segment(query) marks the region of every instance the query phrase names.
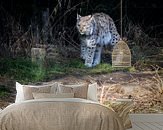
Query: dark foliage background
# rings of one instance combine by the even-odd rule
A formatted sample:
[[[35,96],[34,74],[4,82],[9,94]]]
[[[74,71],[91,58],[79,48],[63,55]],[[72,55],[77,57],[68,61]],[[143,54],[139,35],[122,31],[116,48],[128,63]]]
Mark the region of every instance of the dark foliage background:
[[[85,15],[92,14],[96,12],[104,12],[110,15],[114,20],[119,32],[120,32],[120,0],[30,0],[26,1],[20,0],[1,0],[0,3],[0,56],[3,57],[3,56],[14,57],[19,55],[22,56],[30,56],[30,51],[31,47],[36,46],[37,43],[42,44],[52,44],[57,46],[62,55],[66,57],[70,57],[69,54],[74,54],[73,49],[80,52],[79,41],[79,37],[77,31],[75,27],[76,21],[76,14]],[[123,0],[123,37],[127,37],[129,41],[129,45],[133,52],[136,46],[136,52],[141,52],[139,59],[147,55],[144,53],[146,48],[153,46],[158,47],[163,46],[161,42],[154,41],[157,38],[163,38],[163,5],[161,4],[161,0],[138,0],[134,1],[128,0]],[[43,19],[43,13],[47,11],[49,16],[46,18],[47,24]],[[73,47],[68,50],[67,46]],[[132,52],[137,57],[137,53]],[[147,52],[156,52],[152,50]],[[76,57],[80,54],[75,54]]]
[[[58,3],[59,4],[60,2],[61,12],[59,12],[64,14],[64,12],[71,8],[74,8],[69,11],[69,13],[65,14],[72,20],[66,24],[73,27],[76,20],[76,14],[77,12],[82,14],[83,15],[91,14],[97,12],[104,12],[110,15],[111,15],[112,18],[118,22],[120,13],[120,0],[67,0],[30,0],[26,1],[18,0],[1,0],[0,2],[0,6],[4,8],[8,13],[15,17],[21,23],[26,27],[28,27],[31,21],[31,17],[39,14],[37,13],[47,8],[50,8],[51,13]],[[161,0],[144,0],[146,1],[140,0],[133,1],[127,0],[123,0],[124,15],[125,15],[135,22],[141,24],[145,30],[150,31],[148,30],[152,29],[153,33],[158,33],[162,35],[163,23],[163,4],[161,4]]]

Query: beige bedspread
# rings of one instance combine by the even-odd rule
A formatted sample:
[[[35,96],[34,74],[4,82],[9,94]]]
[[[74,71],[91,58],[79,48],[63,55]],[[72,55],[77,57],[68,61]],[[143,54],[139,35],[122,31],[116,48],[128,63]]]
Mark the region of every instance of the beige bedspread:
[[[16,103],[9,106],[2,111],[0,113],[0,130],[124,130],[123,124],[121,120],[117,115],[116,113],[109,109],[96,103],[87,100],[81,99],[76,99],[72,98],[74,99],[42,99],[26,101],[21,103]]]

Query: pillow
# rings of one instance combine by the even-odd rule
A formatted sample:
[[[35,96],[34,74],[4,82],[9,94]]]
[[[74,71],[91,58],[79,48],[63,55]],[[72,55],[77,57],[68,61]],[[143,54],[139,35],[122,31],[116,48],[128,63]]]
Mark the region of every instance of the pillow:
[[[33,93],[33,95],[34,99],[47,98],[74,98],[74,93],[59,93],[55,94],[47,93]]]
[[[97,96],[97,83],[92,83],[94,84],[89,84],[88,87],[87,99],[90,100],[98,102],[96,101],[98,101]]]
[[[58,84],[58,89],[59,93],[74,93],[74,98],[82,98],[87,99],[87,97],[88,85],[84,83],[84,84],[70,85]]]
[[[24,101],[23,87],[23,85],[17,82],[16,83],[16,93],[17,91],[15,102],[19,102]]]
[[[32,93],[34,92],[41,93],[50,93],[51,92],[50,89],[51,91],[51,86],[39,87],[33,87],[29,86],[31,87],[25,86],[23,87],[24,99],[25,100],[35,99],[34,98]]]
[[[17,82],[16,83],[16,92],[17,90],[16,98],[15,102],[21,102],[25,100],[32,99],[33,99],[32,91],[33,92],[41,92],[56,93],[57,91],[58,83],[54,82],[56,83],[54,83],[43,85],[39,85],[35,86],[31,85],[23,85]]]

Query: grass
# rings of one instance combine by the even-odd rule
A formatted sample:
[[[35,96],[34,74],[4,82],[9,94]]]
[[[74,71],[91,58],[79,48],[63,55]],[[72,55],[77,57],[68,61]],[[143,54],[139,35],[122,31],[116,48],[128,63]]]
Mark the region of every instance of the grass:
[[[35,81],[33,82],[41,80],[44,78],[46,72],[43,68],[36,64],[32,63],[30,59],[19,58],[17,59],[8,59],[4,58],[6,59],[1,59],[0,64],[1,62],[0,67],[0,75],[4,76],[9,77],[12,79],[19,80],[24,82]]]
[[[3,98],[8,96],[10,91],[4,86],[2,85],[0,85],[0,98]]]
[[[62,76],[68,74],[78,74],[82,75],[91,74],[95,74],[110,73],[114,71],[121,70],[129,71],[129,69],[113,68],[110,64],[102,63],[96,67],[90,68],[85,67],[83,61],[79,59],[70,59],[64,60],[61,62],[57,62],[55,61],[47,63],[44,67],[39,65],[32,62],[31,63],[31,59],[18,58],[16,59],[6,59],[6,58],[0,60],[0,74],[1,76],[5,76],[24,83],[31,82],[35,82],[40,81],[47,80],[53,77],[58,76]]]
[[[95,74],[106,73],[110,73],[115,70],[110,64],[102,63],[98,65],[90,70],[91,73]]]

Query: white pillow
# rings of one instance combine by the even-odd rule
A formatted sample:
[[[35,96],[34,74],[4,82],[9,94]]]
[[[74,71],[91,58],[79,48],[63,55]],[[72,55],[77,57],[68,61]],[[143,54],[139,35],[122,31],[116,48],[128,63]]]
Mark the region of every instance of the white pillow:
[[[50,87],[48,86],[52,87],[50,89],[50,93],[56,93],[57,91],[58,85],[59,84],[55,82],[55,83],[48,84],[44,85],[35,85],[37,86],[31,85],[23,85],[17,82],[16,83],[16,89],[17,93],[16,96],[15,103],[25,101],[23,100],[27,100],[25,97],[24,87],[37,88]]]
[[[94,84],[89,84],[88,89],[87,95],[87,99],[90,100],[98,102],[97,95],[97,83],[92,83]]]
[[[16,82],[16,92],[17,92],[16,96],[15,103],[19,102],[24,101],[24,96],[23,89],[23,85],[19,84],[21,83]]]
[[[16,91],[17,91],[15,103],[17,102],[21,102],[25,100],[24,96],[23,87],[23,86],[34,87],[38,88],[39,87],[51,86],[52,85],[51,89],[51,93],[55,93],[54,94],[58,91],[58,83],[56,82],[52,84],[48,85],[50,84],[38,86],[27,85],[23,85],[18,82],[16,82]],[[89,84],[88,87],[87,95],[87,99],[90,100],[98,102],[97,95],[97,83],[92,83],[94,84]]]
[[[58,84],[58,93],[74,93],[74,98],[80,98],[87,99],[88,86],[89,85],[85,83],[79,84],[71,84],[65,85],[67,84],[60,84],[62,83]]]

